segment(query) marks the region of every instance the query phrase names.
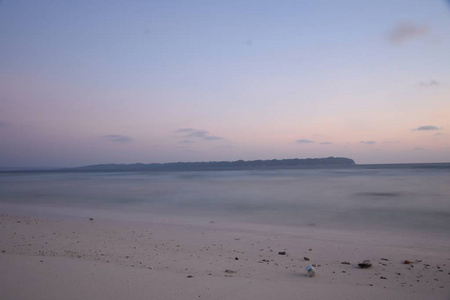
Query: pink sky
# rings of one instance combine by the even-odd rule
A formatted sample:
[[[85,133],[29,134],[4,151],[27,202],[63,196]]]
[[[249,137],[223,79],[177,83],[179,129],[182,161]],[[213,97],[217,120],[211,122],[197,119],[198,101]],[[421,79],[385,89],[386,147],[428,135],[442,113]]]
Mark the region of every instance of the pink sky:
[[[0,166],[73,166],[101,163],[118,163],[290,158],[341,156],[353,158],[357,163],[393,163],[450,162],[450,156],[450,11],[443,1],[386,1],[352,3],[318,1],[314,4],[303,4],[293,1],[234,6],[229,3],[215,4],[202,2],[189,6],[177,2],[152,4],[79,1],[75,4],[3,1],[0,5],[0,34],[3,49],[0,53]]]

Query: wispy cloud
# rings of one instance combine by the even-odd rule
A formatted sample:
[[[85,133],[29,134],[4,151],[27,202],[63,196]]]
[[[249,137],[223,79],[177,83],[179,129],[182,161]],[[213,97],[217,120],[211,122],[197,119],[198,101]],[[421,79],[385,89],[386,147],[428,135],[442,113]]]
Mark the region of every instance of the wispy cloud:
[[[233,148],[233,145],[229,144],[225,145],[219,145],[214,148],[221,149],[228,149]]]
[[[207,140],[212,140],[210,141],[215,140],[221,140],[224,138],[217,136],[205,136],[204,139]]]
[[[406,42],[409,40],[425,36],[430,32],[427,26],[412,24],[414,23],[402,23],[404,24],[399,24],[394,27],[389,33],[388,37],[390,44],[401,44]]]
[[[376,144],[376,141],[360,141],[361,144],[369,145],[373,145]]]
[[[199,130],[191,128],[182,128],[184,129],[179,129],[175,132],[178,133],[180,133],[190,137],[197,137],[202,138],[208,135],[208,132],[204,130]]]
[[[177,130],[176,129],[175,133],[180,134],[185,137],[190,138],[195,138],[208,141],[221,140],[223,140],[223,138],[218,136],[210,135],[208,131],[204,130],[200,130],[192,128],[182,128]]]
[[[128,136],[118,135],[107,135],[102,137],[109,141],[119,143],[127,143],[132,141],[132,138]]]
[[[425,87],[439,86],[440,84],[441,83],[433,79],[427,82],[420,82],[419,85]]]
[[[296,140],[297,143],[306,144],[310,143],[314,143],[314,141],[307,139],[300,139]]]
[[[324,145],[330,145],[334,143],[330,142],[322,142],[319,144]]]
[[[386,140],[381,143],[386,144],[397,144],[401,142],[397,140],[396,140]]]
[[[185,144],[189,144],[196,143],[194,141],[186,139],[183,140],[178,143]]]
[[[413,131],[433,131],[438,130],[440,129],[436,126],[432,125],[428,125],[424,126],[421,126],[417,128],[413,129]]]
[[[440,140],[441,138],[441,136],[445,135],[441,132],[438,132],[432,135],[434,140]]]

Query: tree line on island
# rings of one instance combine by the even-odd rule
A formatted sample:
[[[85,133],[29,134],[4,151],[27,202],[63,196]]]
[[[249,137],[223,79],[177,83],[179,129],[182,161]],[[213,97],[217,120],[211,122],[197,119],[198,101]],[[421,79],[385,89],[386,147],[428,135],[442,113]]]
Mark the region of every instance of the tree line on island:
[[[301,159],[297,158],[291,159],[254,160],[248,161],[243,160],[233,161],[189,162],[159,163],[153,163],[145,164],[141,163],[129,164],[101,164],[65,169],[72,171],[202,171],[225,170],[244,170],[267,169],[288,169],[311,168],[346,167],[355,165],[354,160],[348,158],[338,157],[329,157],[327,158],[311,158]]]

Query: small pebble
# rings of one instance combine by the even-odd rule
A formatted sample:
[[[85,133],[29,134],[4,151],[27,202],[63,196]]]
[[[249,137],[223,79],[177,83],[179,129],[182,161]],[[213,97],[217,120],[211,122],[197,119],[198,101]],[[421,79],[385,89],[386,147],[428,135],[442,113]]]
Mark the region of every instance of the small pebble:
[[[364,260],[363,262],[358,264],[358,266],[364,269],[366,268],[370,268],[372,265],[371,261],[369,260]]]

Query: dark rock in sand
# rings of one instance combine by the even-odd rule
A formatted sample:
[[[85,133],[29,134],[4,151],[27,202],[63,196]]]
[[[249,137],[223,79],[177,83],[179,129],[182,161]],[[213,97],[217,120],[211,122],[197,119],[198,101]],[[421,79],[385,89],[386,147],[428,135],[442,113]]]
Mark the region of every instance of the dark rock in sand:
[[[409,260],[405,260],[404,259],[403,264],[408,264],[412,266],[413,267],[411,264],[418,263],[422,262],[422,260],[411,261]],[[425,266],[429,266],[428,264],[424,264]]]
[[[305,262],[306,261],[310,261],[310,258],[306,257],[304,257]]]
[[[286,252],[285,251],[281,251],[277,254],[282,255],[286,255]]]
[[[95,220],[93,218],[89,218],[90,222],[91,221]]]
[[[358,265],[359,267],[364,269],[366,268],[370,268],[372,265],[371,261],[369,260],[365,260],[361,263],[358,263]]]
[[[350,265],[350,262],[344,261],[340,263],[343,264]]]

